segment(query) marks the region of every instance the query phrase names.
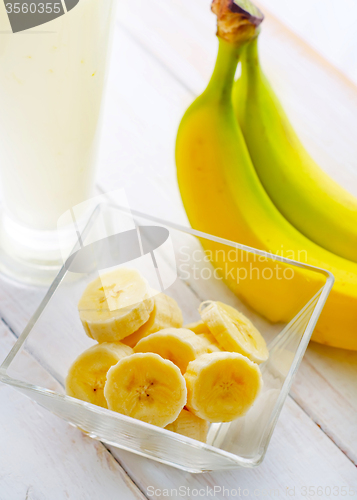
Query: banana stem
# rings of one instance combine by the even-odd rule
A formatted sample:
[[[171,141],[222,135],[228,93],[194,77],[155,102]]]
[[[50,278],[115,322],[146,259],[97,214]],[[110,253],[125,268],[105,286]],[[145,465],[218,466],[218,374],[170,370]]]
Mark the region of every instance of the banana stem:
[[[241,59],[242,65],[242,73],[241,77],[246,85],[249,80],[249,88],[261,77],[261,68],[259,59],[258,46],[258,35],[248,43],[244,48],[244,52]]]
[[[231,96],[234,79],[241,51],[241,45],[233,44],[226,41],[218,37],[219,41],[218,53],[214,70],[205,93],[212,93],[215,97],[219,96],[219,100],[225,102],[231,102]]]

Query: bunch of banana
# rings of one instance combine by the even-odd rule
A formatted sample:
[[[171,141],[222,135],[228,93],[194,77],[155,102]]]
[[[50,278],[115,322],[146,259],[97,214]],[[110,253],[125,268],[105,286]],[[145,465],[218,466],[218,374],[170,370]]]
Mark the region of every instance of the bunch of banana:
[[[317,165],[304,148],[291,125],[283,109],[261,69],[258,53],[258,36],[245,46],[241,58],[242,74],[235,84],[232,95],[234,108],[246,142],[253,164],[261,182],[273,202],[286,219],[304,235],[322,247],[346,259],[357,262],[357,199],[337,184]]]
[[[263,383],[258,365],[269,357],[264,339],[250,321],[233,308],[219,302],[202,303],[200,307],[201,321],[181,329],[182,314],[176,302],[162,294],[156,296],[154,309],[146,323],[140,325],[137,331],[129,334],[137,324],[140,315],[132,312],[141,310],[136,300],[138,289],[144,303],[148,301],[148,289],[145,280],[135,271],[122,268],[106,275],[101,287],[96,279],[87,286],[79,302],[79,313],[87,333],[90,310],[91,332],[100,332],[100,342],[83,352],[70,367],[66,380],[66,391],[68,395],[198,440],[205,441],[208,429],[208,422],[229,422],[245,414],[256,399]],[[119,301],[125,308],[110,310],[110,301]],[[130,336],[134,349],[124,343]],[[112,338],[119,338],[123,341],[112,342]],[[135,334],[139,341],[134,345]],[[109,292],[105,288],[109,282]]]
[[[176,160],[178,181],[183,202],[192,227],[198,230],[269,252],[287,257],[328,271],[334,275],[335,283],[313,334],[313,340],[329,345],[349,349],[357,349],[357,288],[356,237],[357,228],[356,203],[315,167],[292,137],[292,133],[259,69],[255,42],[263,16],[248,0],[213,0],[212,9],[217,16],[219,46],[216,64],[207,88],[186,111],[178,131],[176,146]],[[228,255],[229,248],[216,242],[201,240],[204,248],[232,290],[251,307],[272,322],[288,322],[325,283],[322,275],[272,260],[257,260],[255,254],[238,252],[234,261]],[[234,89],[234,111],[232,96],[237,65],[244,46],[249,42],[244,55],[242,80]],[[247,139],[249,151],[238,122],[235,109]],[[262,280],[264,273],[272,278]],[[292,275],[295,279],[282,279]]]

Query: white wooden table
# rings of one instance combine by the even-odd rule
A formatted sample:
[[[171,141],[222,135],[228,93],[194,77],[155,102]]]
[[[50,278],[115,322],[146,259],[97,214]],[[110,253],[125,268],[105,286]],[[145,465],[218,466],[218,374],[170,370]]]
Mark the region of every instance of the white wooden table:
[[[201,498],[210,498],[211,488],[216,487],[216,498],[231,498],[235,496],[275,498],[357,498],[357,353],[333,349],[312,343],[309,347],[275,431],[265,460],[259,468],[201,475],[191,475],[120,450],[110,449],[91,439],[7,386],[0,385],[0,500],[79,500],[83,499],[128,500],[165,497],[180,498],[179,493],[164,491],[184,487],[182,498],[196,498],[198,488]],[[104,192],[125,186],[132,207],[182,222],[186,221],[176,186],[173,154],[175,135],[181,115],[193,98],[203,89],[213,65],[216,48],[214,18],[209,13],[209,0],[135,0],[121,0],[118,12],[104,123],[97,188]],[[0,277],[0,361],[4,357],[44,296],[45,290],[16,284]]]

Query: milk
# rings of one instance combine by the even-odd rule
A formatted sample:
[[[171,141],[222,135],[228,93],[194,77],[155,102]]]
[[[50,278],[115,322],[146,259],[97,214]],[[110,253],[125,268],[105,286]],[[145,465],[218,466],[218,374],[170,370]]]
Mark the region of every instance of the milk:
[[[96,154],[99,130],[100,115],[107,62],[111,20],[114,16],[112,0],[80,0],[77,6],[64,15],[43,25],[21,32],[12,34],[4,3],[0,0],[0,175],[2,199],[7,215],[15,224],[36,230],[56,230],[58,218],[67,210],[91,196],[94,182]]]

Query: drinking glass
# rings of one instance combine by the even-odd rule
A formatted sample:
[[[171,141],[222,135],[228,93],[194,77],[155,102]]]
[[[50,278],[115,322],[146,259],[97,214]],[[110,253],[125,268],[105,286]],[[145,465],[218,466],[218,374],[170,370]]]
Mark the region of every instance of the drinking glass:
[[[115,0],[61,0],[49,2],[24,0],[19,2],[0,2],[0,93],[1,97],[0,132],[0,176],[2,196],[0,244],[0,270],[22,281],[45,283],[51,281],[62,263],[58,242],[57,221],[64,212],[91,197],[94,185],[95,169],[103,94],[114,15]]]

